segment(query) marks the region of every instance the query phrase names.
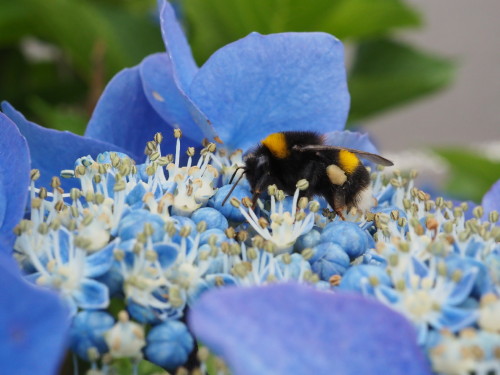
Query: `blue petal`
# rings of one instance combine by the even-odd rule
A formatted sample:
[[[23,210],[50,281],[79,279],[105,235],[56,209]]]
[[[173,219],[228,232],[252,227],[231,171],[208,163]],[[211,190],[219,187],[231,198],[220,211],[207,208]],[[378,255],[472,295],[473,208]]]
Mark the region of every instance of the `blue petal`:
[[[184,91],[186,91],[198,69],[193,57],[191,50],[180,24],[177,20],[174,9],[168,1],[165,1],[160,13],[161,30],[164,42],[169,56],[171,60],[172,70],[180,88]]]
[[[2,102],[2,110],[17,126],[22,135],[26,138],[29,146],[31,159],[31,167],[40,170],[41,176],[37,184],[41,186],[49,186],[52,176],[60,176],[60,171],[64,169],[73,169],[75,160],[85,155],[90,155],[95,159],[99,153],[107,151],[115,151],[127,153],[125,150],[113,144],[76,135],[69,132],[63,132],[45,128],[27,120],[21,113],[16,110],[7,102]],[[75,179],[61,179],[62,187],[66,190],[72,187],[80,187],[79,180]]]
[[[84,278],[81,283],[80,289],[73,292],[73,297],[75,301],[78,306],[84,309],[100,309],[108,307],[109,303],[109,292],[107,287],[103,284],[97,281],[90,279]]]
[[[472,325],[478,318],[476,310],[462,309],[456,307],[450,306],[442,306],[442,310],[436,322],[433,322],[436,328],[440,329],[444,328],[448,329],[453,332],[456,332],[464,328]]]
[[[476,278],[478,273],[478,269],[470,267],[469,270],[464,273],[460,280],[456,284],[451,294],[448,298],[446,302],[451,305],[456,305],[461,303],[470,295],[476,281]]]
[[[0,252],[0,285],[4,286],[0,290],[0,324],[0,363],[2,374],[36,375],[52,375],[56,373],[61,359],[65,349],[66,333],[69,326],[68,312],[55,294],[32,285],[23,280],[18,272],[16,263],[5,253],[6,249],[2,248]]]
[[[185,96],[179,89],[174,79],[170,57],[165,53],[159,53],[148,56],[144,59],[140,65],[140,73],[143,85],[144,93],[149,102],[159,115],[169,123],[179,127],[183,130],[183,135],[200,142],[204,135],[202,131],[194,121],[189,109]]]
[[[484,196],[483,195],[482,204],[485,212],[485,216],[490,212],[494,210],[500,213],[500,180],[496,181]]]
[[[174,150],[175,138],[170,134],[171,126],[159,116],[149,103],[144,94],[138,66],[121,71],[110,81],[98,102],[85,132],[85,136],[98,140],[105,140],[122,148],[137,161],[142,163],[145,159],[144,152],[146,143],[152,140],[156,132],[163,132],[165,136],[163,141],[166,145],[164,149]]]
[[[288,284],[278,284],[263,287],[241,288],[223,288],[205,293],[192,309],[189,317],[190,327],[198,338],[217,354],[222,356],[235,375],[264,374],[293,374],[298,375],[313,374],[317,375],[330,374],[397,374],[418,375],[431,374],[428,362],[416,343],[415,331],[411,324],[402,316],[376,301],[349,294],[334,294],[315,290],[304,285]]]
[[[84,277],[92,278],[100,276],[107,272],[111,267],[113,263],[114,259],[113,252],[116,244],[114,240],[104,248],[86,257],[85,262],[85,266]]]
[[[364,133],[355,132],[347,131],[334,131],[325,134],[325,143],[329,145],[339,146],[349,148],[360,150],[372,153],[378,153],[377,149],[369,139],[368,134]]]
[[[0,112],[0,131],[2,135],[0,137],[0,251],[4,250],[10,253],[15,239],[13,232],[14,226],[23,218],[28,194],[28,188],[30,181],[30,159],[28,146],[26,141],[14,124],[9,118]]]
[[[411,258],[412,274],[418,275],[420,278],[424,278],[428,276],[429,272],[429,270],[425,263],[422,261],[413,256]]]
[[[178,247],[170,244],[160,243],[162,244],[155,244],[154,249],[158,255],[158,260],[162,268],[165,269],[174,263],[178,255]]]
[[[288,130],[308,130],[322,132],[343,129],[347,117],[349,105],[343,49],[341,42],[329,34],[319,33],[284,33],[264,36],[253,32],[247,37],[225,46],[213,54],[201,68],[194,78],[189,91],[189,96],[207,116],[213,124],[220,137],[229,147],[246,149],[272,132]]]
[[[179,92],[184,99],[186,105],[193,119],[209,139],[216,137],[216,133],[206,115],[199,109],[197,105],[188,94],[188,90],[194,77],[198,70],[198,68],[193,58],[191,51],[181,27],[175,16],[174,8],[165,0],[160,16],[161,26],[163,39],[167,50],[169,62],[167,64],[171,67],[173,82],[176,85]]]

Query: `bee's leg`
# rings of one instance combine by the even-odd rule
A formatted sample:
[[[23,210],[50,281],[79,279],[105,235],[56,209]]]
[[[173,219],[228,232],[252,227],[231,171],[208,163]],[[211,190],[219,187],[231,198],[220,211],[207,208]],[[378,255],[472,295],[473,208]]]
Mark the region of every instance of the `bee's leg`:
[[[256,190],[253,192],[252,201],[252,210],[255,210],[257,202],[258,199],[261,193],[261,191],[260,190]]]
[[[339,190],[341,191],[336,191],[334,196],[333,198],[335,206],[334,209],[336,213],[341,219],[345,221],[345,217],[343,216],[342,211],[346,206],[345,199],[345,195],[343,190]]]
[[[346,207],[345,200],[345,196],[343,192],[343,191],[336,190],[329,195],[326,200],[330,205],[335,213],[343,220],[345,221],[345,218],[342,212],[342,210]]]

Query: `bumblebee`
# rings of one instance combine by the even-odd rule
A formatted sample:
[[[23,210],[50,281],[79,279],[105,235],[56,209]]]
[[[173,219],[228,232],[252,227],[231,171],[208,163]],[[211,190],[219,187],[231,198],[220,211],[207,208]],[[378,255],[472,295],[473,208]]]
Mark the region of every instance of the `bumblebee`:
[[[259,145],[249,151],[244,158],[243,173],[233,187],[245,176],[249,182],[252,192],[254,205],[262,192],[267,190],[268,185],[275,185],[289,195],[294,195],[297,181],[305,178],[309,183],[309,188],[300,194],[309,198],[315,195],[323,196],[338,216],[344,219],[342,212],[343,208],[349,210],[354,207],[364,211],[369,209],[372,205],[373,198],[371,192],[369,172],[361,162],[360,158],[367,159],[375,163],[387,166],[394,165],[391,161],[375,154],[353,149],[326,145],[323,136],[313,132],[299,131],[289,131],[271,134],[261,141]]]

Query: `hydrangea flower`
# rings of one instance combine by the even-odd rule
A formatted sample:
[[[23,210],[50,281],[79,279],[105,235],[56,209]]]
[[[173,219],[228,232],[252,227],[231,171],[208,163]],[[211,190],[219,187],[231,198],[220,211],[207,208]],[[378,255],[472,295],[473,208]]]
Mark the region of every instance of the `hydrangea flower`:
[[[430,373],[428,359],[438,372],[450,358],[466,359],[466,370],[486,371],[498,348],[497,314],[500,289],[500,256],[498,214],[494,209],[485,216],[483,207],[473,207],[473,219],[465,217],[466,205],[433,198],[413,185],[415,174],[396,172],[388,177],[373,168],[371,187],[378,204],[371,212],[344,211],[345,222],[327,211],[325,202],[300,198],[300,189],[308,189],[308,181],[297,181],[297,192],[290,198],[273,185],[254,210],[247,183],[236,187],[229,204],[221,205],[232,185],[224,185],[242,161],[243,151],[271,131],[298,129],[326,132],[330,143],[375,152],[365,135],[342,132],[348,104],[341,44],[334,37],[320,33],[252,34],[219,50],[200,69],[195,65],[185,38],[168,2],[161,8],[162,30],[168,52],[147,57],[139,66],[122,71],[110,82],[98,105],[84,137],[44,129],[28,121],[8,103],[3,103],[0,125],[7,136],[0,140],[0,245],[15,256],[28,279],[58,291],[72,310],[71,348],[89,363],[90,373],[111,374],[118,359],[129,361],[138,372],[142,358],[171,370],[191,356],[194,339],[201,339],[227,360],[235,374],[289,371],[300,373],[354,372],[359,373],[401,372]],[[474,327],[482,339],[457,352],[457,340]],[[32,327],[22,314],[0,311],[0,322],[20,318],[20,326]],[[16,312],[27,307],[8,290],[0,295],[9,297]],[[69,320],[61,319],[52,336],[58,342]],[[189,307],[195,338],[181,321]],[[210,361],[204,348],[198,354],[202,374]],[[12,290],[33,289],[15,277]],[[27,146],[19,131],[26,137],[34,169],[30,172]],[[54,350],[48,367],[57,362],[58,350]],[[450,340],[444,339],[443,329],[451,330]],[[34,329],[34,346],[42,339]],[[343,288],[363,295],[344,295]],[[14,356],[5,363],[13,364],[19,357]],[[56,317],[64,311],[55,306]]]

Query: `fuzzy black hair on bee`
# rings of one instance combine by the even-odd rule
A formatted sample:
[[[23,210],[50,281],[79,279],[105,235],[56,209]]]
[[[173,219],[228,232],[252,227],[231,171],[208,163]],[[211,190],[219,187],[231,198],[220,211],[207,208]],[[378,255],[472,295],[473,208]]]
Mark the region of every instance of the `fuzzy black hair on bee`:
[[[361,210],[368,210],[372,204],[372,196],[370,186],[370,174],[359,158],[365,158],[378,164],[390,166],[392,162],[378,155],[358,150],[334,146],[326,145],[323,136],[312,132],[290,131],[270,134],[244,156],[245,166],[237,169],[234,173],[231,182],[239,169],[244,170],[224,201],[229,197],[237,183],[246,175],[252,190],[254,204],[262,192],[266,191],[267,187],[274,184],[279,189],[290,195],[294,194],[297,181],[305,178],[309,183],[309,188],[300,194],[309,198],[315,195],[323,196],[335,212],[343,219],[342,210],[355,207]]]

